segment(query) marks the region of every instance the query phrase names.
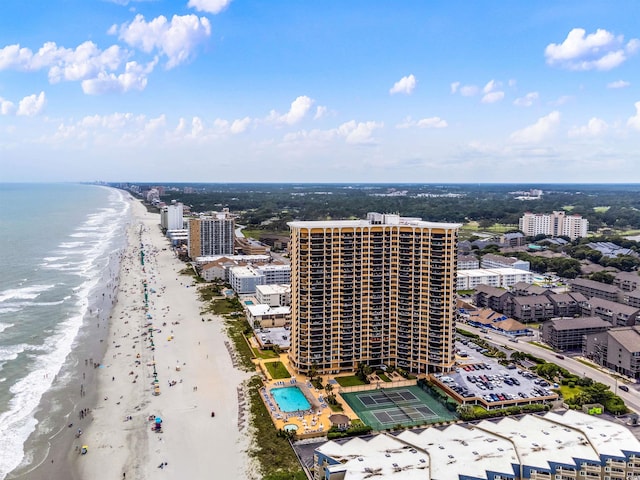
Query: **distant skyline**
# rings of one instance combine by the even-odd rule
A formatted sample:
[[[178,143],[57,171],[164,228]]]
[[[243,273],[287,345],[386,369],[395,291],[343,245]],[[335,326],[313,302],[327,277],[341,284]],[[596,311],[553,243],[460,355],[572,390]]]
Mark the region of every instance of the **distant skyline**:
[[[640,183],[640,4],[636,0],[539,2],[470,1],[369,1],[127,0],[52,0],[45,2],[5,0],[0,7],[0,181],[246,182],[565,183]]]

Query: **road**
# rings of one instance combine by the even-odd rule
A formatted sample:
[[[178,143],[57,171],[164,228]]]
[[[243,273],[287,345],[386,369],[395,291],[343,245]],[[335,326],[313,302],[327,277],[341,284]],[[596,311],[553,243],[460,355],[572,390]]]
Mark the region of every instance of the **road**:
[[[480,332],[480,329],[474,327],[464,323],[461,328],[476,334],[488,342],[517,351],[532,354],[547,361],[554,363],[564,368],[574,374],[591,378],[595,381],[609,386],[611,390],[623,399],[628,408],[640,414],[640,396],[639,392],[632,388],[627,392],[622,391],[617,387],[622,383],[614,377],[605,372],[582,363],[570,357],[566,356],[562,359],[557,358],[556,353],[524,340],[527,339],[535,340],[537,337],[524,337],[517,343],[509,341],[508,338],[494,332],[489,333],[490,338],[486,338],[487,334]]]

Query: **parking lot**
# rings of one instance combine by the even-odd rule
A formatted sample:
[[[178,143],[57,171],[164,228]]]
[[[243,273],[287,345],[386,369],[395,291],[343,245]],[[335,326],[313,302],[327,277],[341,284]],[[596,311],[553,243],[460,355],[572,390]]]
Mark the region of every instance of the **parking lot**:
[[[449,391],[463,403],[482,403],[488,408],[493,408],[516,404],[529,403],[538,403],[542,401],[556,399],[557,395],[549,389],[558,385],[553,385],[529,371],[517,368],[513,365],[506,367],[500,364],[494,359],[483,355],[484,348],[467,339],[456,342],[458,366],[455,371],[445,375],[436,376],[436,380],[444,389]]]

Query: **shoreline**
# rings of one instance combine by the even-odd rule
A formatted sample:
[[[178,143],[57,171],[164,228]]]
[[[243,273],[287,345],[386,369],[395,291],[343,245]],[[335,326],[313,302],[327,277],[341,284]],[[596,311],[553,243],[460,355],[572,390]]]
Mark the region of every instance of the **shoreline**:
[[[227,339],[221,318],[208,315],[206,321],[200,312],[201,304],[192,278],[179,274],[186,265],[177,259],[159,230],[159,214],[149,213],[141,202],[132,200],[133,222],[128,231],[128,246],[121,264],[121,275],[116,304],[113,310],[103,368],[97,369],[97,404],[92,413],[93,421],[74,446],[89,445],[87,455],[78,455],[73,448],[70,453],[74,479],[93,480],[122,478],[145,480],[167,476],[166,470],[194,479],[210,477],[213,469],[221,478],[252,478],[253,464],[247,453],[249,439],[245,431],[240,431],[238,391],[250,375],[235,369],[224,343]],[[162,434],[151,431],[154,416],[162,417]],[[145,309],[145,282],[148,304]],[[153,395],[157,384],[160,395]],[[141,248],[144,253],[144,266],[141,260]]]
[[[200,314],[201,304],[192,278],[178,273],[186,267],[174,254],[159,227],[159,215],[148,211],[138,199],[130,198],[131,216],[127,225],[126,242],[119,252],[119,269],[113,278],[115,286],[106,281],[96,295],[104,292],[111,303],[110,310],[101,309],[99,318],[89,316],[63,369],[51,390],[44,395],[36,415],[39,422],[56,421],[61,425],[46,438],[34,432],[25,445],[26,452],[48,449],[46,457],[28,459],[7,475],[7,480],[96,480],[121,478],[144,480],[179,475],[195,479],[211,477],[212,473],[223,478],[259,478],[259,468],[247,452],[250,446],[249,406],[245,404],[246,384],[253,374],[241,371],[234,366],[222,317]],[[156,416],[163,418],[163,433],[152,432],[150,418]],[[154,369],[157,374],[160,395],[154,395]],[[79,448],[88,445],[88,454],[80,455]],[[78,412],[89,408],[89,413],[79,418]],[[76,439],[77,428],[82,428],[82,435]],[[145,309],[145,282],[148,302]],[[110,299],[108,288],[115,288]],[[140,250],[145,252],[142,266]]]
[[[110,316],[116,302],[115,294],[119,277],[120,257],[126,246],[123,242],[109,259],[110,270],[103,272],[103,276],[89,300],[89,305],[83,325],[80,329],[71,351],[49,390],[44,393],[34,414],[37,424],[34,430],[24,443],[24,458],[18,466],[6,474],[6,480],[49,480],[66,479],[77,480],[70,466],[72,446],[77,428],[85,429],[91,421],[91,415],[79,415],[80,410],[92,411],[97,402],[97,377],[95,368],[81,365],[88,359],[100,363],[105,354],[110,322]],[[116,259],[118,267],[114,269]]]

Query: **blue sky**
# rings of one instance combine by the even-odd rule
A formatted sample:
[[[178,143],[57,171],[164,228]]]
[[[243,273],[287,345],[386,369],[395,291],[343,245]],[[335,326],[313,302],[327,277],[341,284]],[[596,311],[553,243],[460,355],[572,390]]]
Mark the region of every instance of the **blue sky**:
[[[0,6],[0,165],[3,181],[299,182],[640,182],[640,1],[420,1],[186,0],[182,1],[80,0],[50,0],[43,2],[4,0]]]

